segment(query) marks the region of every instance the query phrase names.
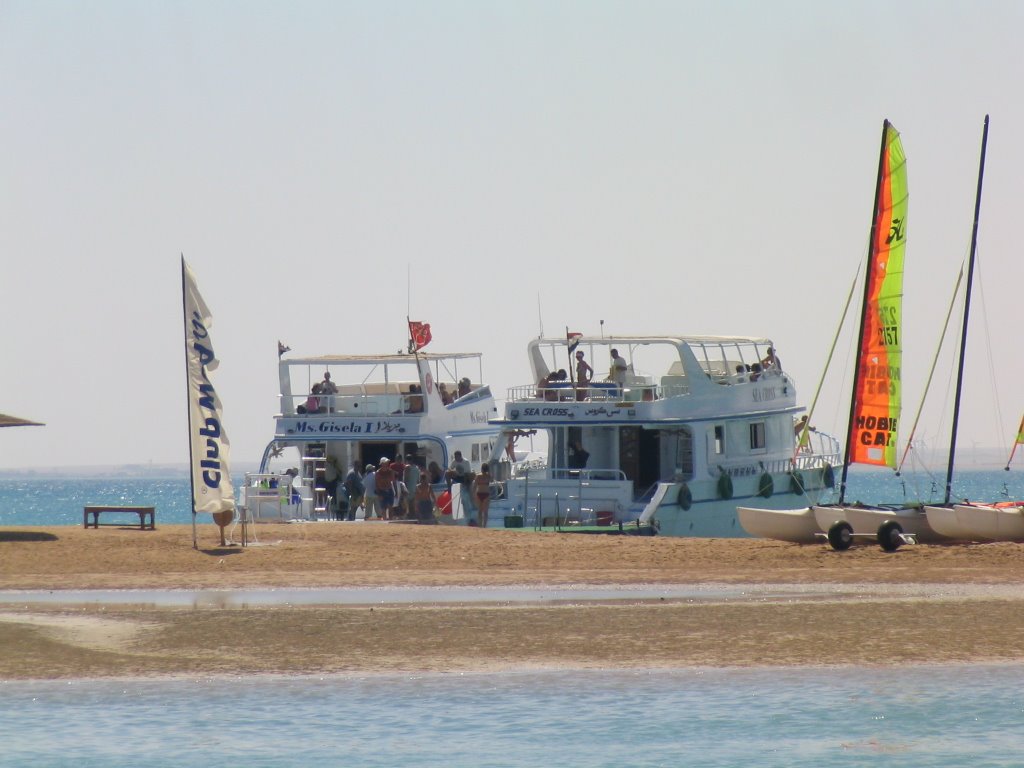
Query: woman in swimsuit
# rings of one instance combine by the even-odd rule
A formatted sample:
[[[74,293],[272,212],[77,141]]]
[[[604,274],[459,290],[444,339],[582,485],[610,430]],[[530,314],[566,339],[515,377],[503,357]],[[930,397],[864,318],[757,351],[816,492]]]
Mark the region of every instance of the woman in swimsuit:
[[[490,489],[490,477],[488,464],[484,463],[481,467],[481,472],[473,479],[473,489],[476,497],[478,512],[478,526],[485,529],[487,525],[489,504],[491,496]]]

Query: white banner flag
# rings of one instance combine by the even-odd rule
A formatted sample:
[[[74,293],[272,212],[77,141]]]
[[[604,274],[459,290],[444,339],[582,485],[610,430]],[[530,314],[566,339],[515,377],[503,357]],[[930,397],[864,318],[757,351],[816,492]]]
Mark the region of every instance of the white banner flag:
[[[198,290],[194,274],[182,257],[182,270],[186,348],[192,483],[194,511],[213,513],[234,510],[234,495],[229,470],[229,440],[223,427],[221,402],[208,376],[218,365],[209,331],[212,321],[211,314]]]

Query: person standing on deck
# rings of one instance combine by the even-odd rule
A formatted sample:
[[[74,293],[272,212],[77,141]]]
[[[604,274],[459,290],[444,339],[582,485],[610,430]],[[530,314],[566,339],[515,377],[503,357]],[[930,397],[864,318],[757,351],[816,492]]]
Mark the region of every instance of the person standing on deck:
[[[577,387],[576,396],[577,401],[582,401],[586,398],[590,383],[593,377],[593,369],[585,360],[583,351],[579,350],[575,353],[576,361],[576,383]]]
[[[608,380],[617,384],[620,392],[621,393],[625,383],[627,370],[628,366],[625,360],[619,356],[618,350],[614,348],[610,350],[611,358],[609,374]]]

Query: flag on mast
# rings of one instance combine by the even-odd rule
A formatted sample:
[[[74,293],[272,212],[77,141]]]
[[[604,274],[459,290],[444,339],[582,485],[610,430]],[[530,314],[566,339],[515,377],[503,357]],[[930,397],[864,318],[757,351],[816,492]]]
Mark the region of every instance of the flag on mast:
[[[426,346],[432,339],[430,324],[417,321],[409,321],[410,343],[410,351],[414,352]]]
[[[198,289],[194,273],[182,257],[183,289],[188,395],[189,429],[193,506],[195,512],[215,513],[234,510],[234,495],[229,469],[229,441],[222,424],[222,408],[220,399],[208,375],[218,367],[210,332],[212,316]]]
[[[583,334],[579,332],[571,332],[567,330],[566,334],[567,336],[568,350],[570,354],[575,351],[579,344]]]

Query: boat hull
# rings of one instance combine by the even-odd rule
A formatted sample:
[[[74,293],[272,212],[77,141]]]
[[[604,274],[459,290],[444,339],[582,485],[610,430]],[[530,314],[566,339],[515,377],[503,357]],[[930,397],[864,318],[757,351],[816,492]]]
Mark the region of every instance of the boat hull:
[[[778,540],[801,544],[818,543],[821,530],[810,507],[783,509],[768,509],[757,507],[737,507],[737,514],[740,524],[746,533],[754,537]]]
[[[930,527],[938,534],[952,540],[969,541],[978,540],[970,522],[970,514],[965,512],[958,512],[954,506],[928,506],[924,508]]]
[[[918,543],[935,544],[949,542],[950,538],[939,533],[933,529],[923,508],[844,507],[841,512],[844,518],[852,527],[855,534],[875,534],[886,522],[897,522],[904,534],[913,535]]]
[[[996,505],[954,505],[958,521],[970,530],[972,540],[995,541],[1024,542],[1024,507],[1019,504]]]

